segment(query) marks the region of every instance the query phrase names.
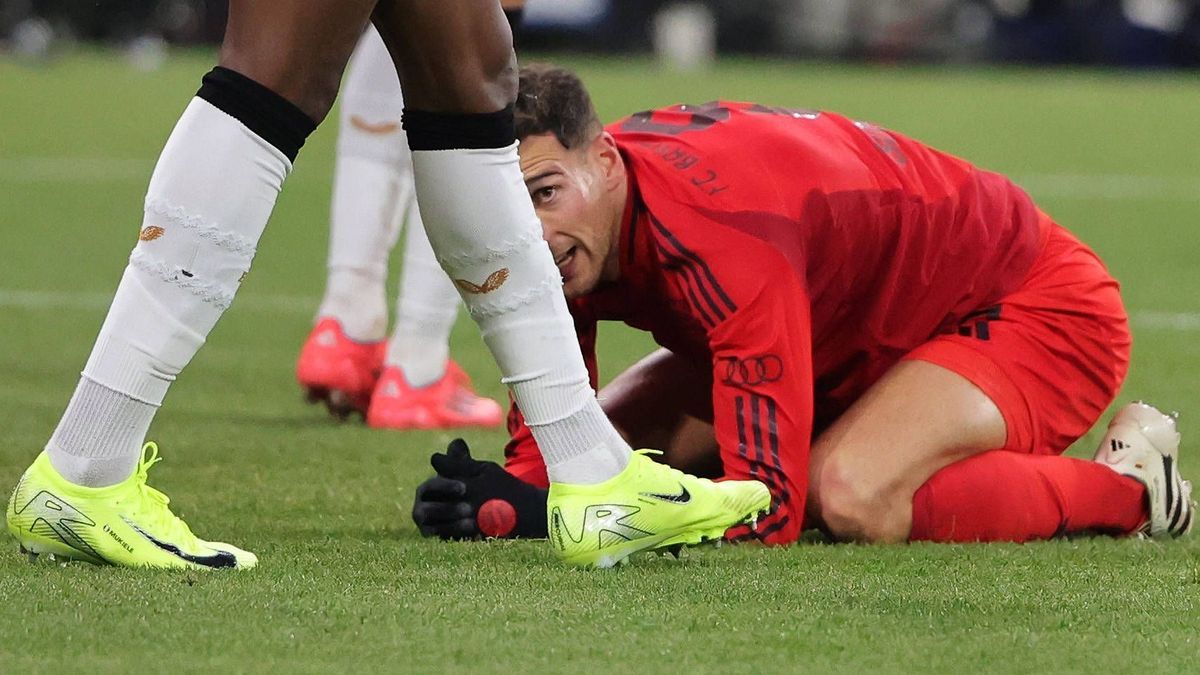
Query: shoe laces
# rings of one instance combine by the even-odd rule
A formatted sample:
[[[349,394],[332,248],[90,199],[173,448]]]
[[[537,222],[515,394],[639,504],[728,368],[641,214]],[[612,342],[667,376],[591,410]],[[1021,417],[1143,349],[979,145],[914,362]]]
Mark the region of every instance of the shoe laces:
[[[166,494],[148,485],[148,470],[162,460],[156,442],[146,442],[142,449],[142,455],[135,473],[135,485],[139,496],[140,515],[147,520],[146,525],[151,527],[155,536],[164,536],[177,540],[183,536],[190,538],[194,537],[186,523],[176,516],[169,507],[170,499]]]
[[[665,463],[652,460],[658,466],[657,470],[672,477],[673,479],[681,481],[686,478],[704,483],[711,483],[712,481],[708,479],[695,476],[688,474]],[[643,449],[634,450],[634,454],[646,456],[657,455],[661,456],[665,454],[662,450],[645,448]]]

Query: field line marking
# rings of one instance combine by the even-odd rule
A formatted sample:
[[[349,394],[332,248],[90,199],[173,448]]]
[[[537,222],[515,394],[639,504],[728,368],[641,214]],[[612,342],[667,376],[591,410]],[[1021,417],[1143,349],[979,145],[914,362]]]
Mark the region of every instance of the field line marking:
[[[107,309],[111,303],[113,293],[0,289],[0,309],[55,310],[75,310],[86,311]],[[233,307],[260,313],[287,314],[315,313],[321,299],[315,297],[274,294],[258,294],[251,292],[240,294]]]
[[[112,293],[0,289],[0,309],[101,311],[107,309],[112,299]],[[255,293],[251,291],[239,295],[233,306],[235,311],[239,310],[267,314],[315,314],[320,300],[316,297],[294,295]],[[1200,312],[1170,312],[1154,310],[1135,310],[1130,313],[1133,326],[1141,329],[1185,332],[1200,332]]]
[[[101,182],[123,182],[135,180],[148,181],[155,163],[153,159],[91,157],[61,157],[15,156],[11,157],[0,157],[0,183],[32,184],[41,183],[72,182],[94,183]]]
[[[1165,199],[1185,201],[1200,201],[1200,176],[1153,176],[1130,174],[1093,174],[1046,173],[1042,174],[1013,175],[1013,180],[1036,198],[1111,200]]]

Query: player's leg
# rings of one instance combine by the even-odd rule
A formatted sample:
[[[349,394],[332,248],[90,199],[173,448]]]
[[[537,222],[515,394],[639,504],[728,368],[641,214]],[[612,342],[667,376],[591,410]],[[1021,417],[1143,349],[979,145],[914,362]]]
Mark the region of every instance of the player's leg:
[[[1126,535],[1138,530],[1146,521],[1146,487],[1136,480],[1116,473],[1103,464],[1064,456],[1029,455],[994,449],[942,468],[916,491],[911,504],[912,519],[909,540],[943,542],[1008,541],[1021,542],[1079,533]]]
[[[402,104],[399,81],[387,50],[377,32],[370,27],[361,38],[348,67],[341,98],[335,168],[332,193],[326,287],[314,327],[305,342],[297,362],[297,379],[311,401],[324,401],[335,415],[343,416],[354,410],[365,413],[381,368],[388,320],[386,285],[389,256],[398,235],[403,201],[411,198],[411,180],[399,170],[407,159],[408,149],[400,124]]]
[[[1036,463],[999,454],[979,463],[964,459],[989,450],[1004,449],[1019,453],[1060,454],[1098,419],[1117,392],[1126,370],[1129,347],[1127,322],[1116,284],[1091,252],[1065,231],[1050,222],[1046,247],[1021,287],[968,326],[972,329],[941,336],[916,350],[887,373],[814,443],[810,498],[814,517],[840,538],[874,541],[898,541],[930,529],[912,520],[932,513],[965,521],[966,513],[986,514],[991,532],[1005,531],[1007,539],[1019,539],[1102,517],[1085,509],[1103,499],[1123,516],[1122,523],[1145,515],[1146,504],[1124,476],[1075,467],[1069,458]],[[1093,491],[1067,495],[1061,502],[1074,507],[1061,519],[1021,536],[1018,512],[987,506],[986,491],[933,490],[937,505],[912,510],[913,495],[940,470],[960,461],[951,474],[962,478],[972,467],[1011,462],[1011,476],[1046,476],[1061,471],[1060,488]],[[1054,513],[1053,490],[1042,489],[1038,513]],[[1150,449],[1159,466],[1168,462],[1167,448]],[[986,480],[986,470],[979,469],[978,480]],[[1083,474],[1094,480],[1077,480]]]
[[[395,324],[388,344],[387,357],[388,365],[402,370],[408,383],[417,388],[427,387],[444,377],[450,356],[449,343],[450,335],[459,313],[460,301],[457,289],[439,265],[428,240],[414,194],[411,161],[403,169],[407,185],[406,241],[395,312]]]
[[[678,489],[680,480],[694,482],[695,499],[642,509],[639,518],[645,528],[630,534],[626,544],[608,546],[597,539],[567,546],[565,537],[551,537],[561,555],[582,564],[612,564],[638,550],[694,541],[751,516],[768,497],[757,483],[706,485],[635,455],[605,417],[591,389],[562,291],[560,278],[523,183],[516,148],[512,106],[516,97],[517,75],[508,23],[495,0],[475,0],[445,3],[422,0],[391,0],[381,3],[374,17],[398,66],[406,100],[405,125],[413,155],[417,194],[430,242],[444,270],[454,279],[526,418],[544,456],[551,479],[550,511],[568,510],[582,522],[599,499],[636,498],[637,490]]]
[[[930,362],[902,361],[814,443],[810,501],[815,497],[814,515],[839,539],[888,542],[911,538],[939,541],[1021,541],[1089,530],[1110,533],[1129,533],[1145,520],[1143,485],[1098,463],[1058,456],[1029,455],[1005,450],[1006,424],[996,405],[966,378]]]
[[[658,349],[623,371],[600,390],[598,397],[606,413],[620,432],[634,447],[662,449],[662,461],[676,468],[695,475],[714,478],[722,475],[721,461],[712,426],[711,372],[698,370],[685,360],[666,349]]]
[[[254,557],[236,548],[197,539],[153,491],[145,488],[146,471],[156,460],[156,450],[138,464],[145,433],[169,386],[194,355],[234,295],[253,258],[257,242],[298,150],[332,103],[343,67],[374,3],[370,0],[280,0],[268,3],[233,0],[219,66],[208,74],[169,138],[150,180],[140,235],[76,391],[48,445],[14,490],[7,514],[9,528],[25,547],[94,561],[128,565],[207,567],[254,565]],[[60,526],[70,505],[73,526]]]
[[[405,228],[406,241],[394,325],[387,347],[383,371],[371,399],[366,421],[371,427],[388,429],[482,427],[496,426],[502,423],[505,414],[497,402],[476,394],[467,375],[450,357],[449,339],[459,313],[460,299],[457,290],[438,263],[427,238],[414,193],[411,161],[406,157],[400,168],[402,204],[406,205]]]
[[[1006,423],[998,407],[987,395],[963,376],[940,366],[922,361],[904,361],[893,367],[815,441],[810,454],[809,515],[840,539],[867,541],[901,541],[907,538],[910,526],[912,495],[930,476],[949,464],[981,452],[1005,446]]]
[[[1027,455],[1004,451],[987,452],[951,465],[935,474],[914,495],[911,539],[935,541],[1023,541],[1077,533],[1123,535],[1140,532],[1156,537],[1177,537],[1188,533],[1193,523],[1192,485],[1181,478],[1176,464],[1180,437],[1173,418],[1140,401],[1124,407],[1113,418],[1092,462],[1063,456]]]
[[[547,457],[551,478],[595,484],[618,474],[629,460],[629,448],[605,419],[591,390],[562,293],[560,280],[523,183],[517,156],[511,106],[516,94],[516,70],[509,27],[497,2],[484,0],[450,3],[398,0],[380,3],[374,18],[399,68],[405,100],[404,124],[412,151],[416,189],[430,243],[447,275],[459,281],[468,310],[475,319]]]

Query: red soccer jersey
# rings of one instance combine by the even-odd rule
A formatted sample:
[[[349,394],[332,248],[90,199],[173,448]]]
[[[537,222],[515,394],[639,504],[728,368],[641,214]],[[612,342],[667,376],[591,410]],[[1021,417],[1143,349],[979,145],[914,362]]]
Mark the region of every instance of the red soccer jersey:
[[[715,431],[728,477],[763,479],[775,494],[775,511],[758,525],[757,536],[773,543],[795,540],[803,519],[810,441],[906,353],[1017,288],[1034,261],[1044,234],[1032,199],[1010,181],[890,131],[826,112],[772,108],[746,103],[716,102],[698,106],[683,105],[636,114],[609,126],[629,169],[630,196],[619,239],[620,279],[570,303],[595,387],[595,327],[598,320],[618,320],[651,333],[658,344],[712,369]],[[513,439],[506,450],[508,470],[530,482],[545,484],[545,470],[534,442],[514,409],[509,420]]]

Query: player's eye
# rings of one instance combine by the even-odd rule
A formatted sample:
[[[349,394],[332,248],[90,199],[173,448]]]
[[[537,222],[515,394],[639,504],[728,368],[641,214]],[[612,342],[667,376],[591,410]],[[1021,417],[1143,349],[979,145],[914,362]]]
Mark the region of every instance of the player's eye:
[[[535,206],[547,203],[554,197],[557,191],[557,186],[545,186],[534,191],[531,195]]]

